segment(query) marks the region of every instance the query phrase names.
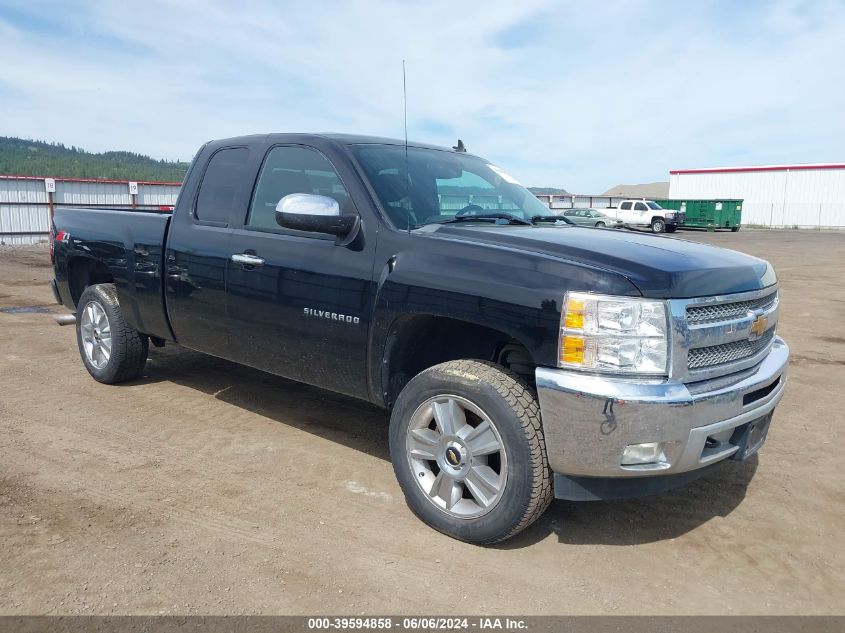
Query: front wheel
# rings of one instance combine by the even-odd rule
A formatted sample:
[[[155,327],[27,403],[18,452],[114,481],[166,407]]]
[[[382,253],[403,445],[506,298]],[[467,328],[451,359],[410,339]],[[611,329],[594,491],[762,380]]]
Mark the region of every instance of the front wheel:
[[[133,379],[143,371],[148,353],[149,339],[126,323],[113,284],[100,284],[86,287],[77,304],[77,341],[81,357],[86,368],[93,378],[102,383],[111,384]]]
[[[595,224],[596,229],[597,228],[606,228],[606,226],[605,222],[601,221],[600,221]]]
[[[412,511],[430,526],[457,539],[478,544],[491,544],[507,539],[524,529],[541,516],[552,500],[552,477],[547,459],[538,403],[533,392],[518,376],[493,363],[471,360],[461,360],[444,363],[425,370],[412,379],[401,392],[392,413],[390,425],[390,451],[395,474]]]
[[[657,234],[664,233],[666,229],[665,221],[661,218],[654,218],[651,223],[651,229],[653,233]]]

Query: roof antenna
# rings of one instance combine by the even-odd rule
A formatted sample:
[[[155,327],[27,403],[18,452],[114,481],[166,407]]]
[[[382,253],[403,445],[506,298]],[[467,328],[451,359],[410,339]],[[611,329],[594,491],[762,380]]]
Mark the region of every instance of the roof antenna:
[[[408,154],[407,110],[407,97],[406,80],[405,59],[402,60],[403,80],[403,94],[404,116],[404,130],[405,152],[406,186],[406,196],[408,213],[407,222],[408,223],[407,230],[410,236],[411,230],[411,213],[410,184],[410,178]]]
[[[467,151],[463,142],[460,138],[459,140],[458,138],[457,145],[452,147],[453,150],[460,153],[466,153],[466,150]]]

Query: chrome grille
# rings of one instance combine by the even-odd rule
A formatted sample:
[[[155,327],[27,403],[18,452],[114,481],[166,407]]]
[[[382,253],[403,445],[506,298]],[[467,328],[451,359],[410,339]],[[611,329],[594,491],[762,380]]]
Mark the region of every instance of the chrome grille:
[[[753,356],[765,348],[773,340],[775,328],[771,328],[756,340],[741,340],[730,343],[688,350],[688,369],[694,369],[707,368],[734,362]]]
[[[692,325],[725,321],[745,317],[750,311],[761,310],[767,310],[777,301],[777,290],[768,295],[750,300],[728,303],[693,305],[687,307],[686,313],[687,322]]]

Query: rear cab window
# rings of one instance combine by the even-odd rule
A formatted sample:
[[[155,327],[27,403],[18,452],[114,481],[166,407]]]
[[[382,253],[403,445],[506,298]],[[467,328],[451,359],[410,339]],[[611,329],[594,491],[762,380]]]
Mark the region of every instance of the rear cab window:
[[[242,189],[247,178],[249,151],[246,147],[223,148],[213,154],[208,163],[200,185],[195,204],[194,211],[196,222],[218,226],[228,226],[234,217]]]

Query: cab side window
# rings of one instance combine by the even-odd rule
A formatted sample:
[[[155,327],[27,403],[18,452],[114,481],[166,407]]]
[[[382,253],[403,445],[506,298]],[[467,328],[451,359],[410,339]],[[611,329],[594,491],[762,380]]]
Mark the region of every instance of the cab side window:
[[[631,210],[632,206],[632,204],[629,200],[628,202],[624,202],[620,205],[620,209],[623,210]]]
[[[219,149],[210,159],[200,186],[195,207],[195,216],[198,221],[223,226],[227,226],[233,217],[233,213],[238,201],[238,195],[245,180],[249,155],[249,150],[243,147]]]
[[[634,210],[641,211],[646,211],[647,209],[646,205],[644,203],[638,202],[635,205]]]
[[[335,170],[326,157],[315,149],[299,146],[279,146],[271,149],[265,159],[255,189],[246,224],[251,227],[281,229],[275,219],[275,212],[278,202],[287,195],[296,193],[315,194],[334,198],[338,203],[342,213],[353,213],[348,193]]]

